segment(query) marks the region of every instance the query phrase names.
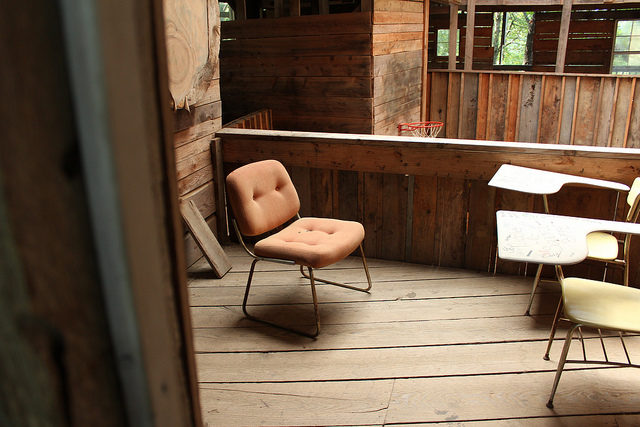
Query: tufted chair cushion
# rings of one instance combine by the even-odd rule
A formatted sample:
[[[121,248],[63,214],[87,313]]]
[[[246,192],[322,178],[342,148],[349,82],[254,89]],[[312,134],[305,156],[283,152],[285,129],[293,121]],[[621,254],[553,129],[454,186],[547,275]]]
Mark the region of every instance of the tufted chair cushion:
[[[265,160],[240,167],[228,175],[226,179],[228,197],[241,233],[247,236],[253,236],[265,233],[281,225],[296,215],[300,207],[300,202],[294,186],[284,166],[276,160]]]
[[[288,226],[284,229],[256,243],[254,249],[256,255],[264,257],[287,259],[294,261],[298,264],[315,268],[320,268],[334,263],[343,259],[359,247],[365,235],[363,226],[357,222],[323,218],[304,217],[298,220]]]

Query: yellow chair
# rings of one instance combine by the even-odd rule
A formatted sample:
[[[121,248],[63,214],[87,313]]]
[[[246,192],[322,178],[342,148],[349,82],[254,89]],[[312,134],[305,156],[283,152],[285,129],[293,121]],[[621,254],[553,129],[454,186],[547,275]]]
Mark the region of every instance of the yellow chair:
[[[629,271],[628,267],[630,247],[631,235],[627,235],[621,240],[608,233],[600,232],[589,233],[587,237],[588,254],[587,258],[602,261],[609,264],[620,266],[624,269],[623,284],[628,287],[629,277]],[[638,196],[640,193],[640,178],[636,178],[633,183],[627,197],[627,203],[629,207],[625,220],[628,222],[636,222],[640,211],[638,207],[640,203]],[[619,249],[622,245],[622,257],[618,259]],[[606,277],[607,270],[605,265],[604,281]]]
[[[628,287],[629,277],[629,271],[628,267],[630,251],[631,238],[630,234],[625,235],[623,239],[619,240],[616,236],[605,232],[594,232],[587,235],[587,242],[588,252],[587,259],[602,261],[606,263],[603,280],[606,280],[607,268],[608,265],[618,266],[623,268],[623,284]],[[635,179],[627,196],[626,200],[629,207],[625,218],[627,222],[636,222],[640,213],[640,178]],[[536,290],[541,278],[542,266],[539,264],[534,280],[530,297],[525,315],[529,315]],[[622,257],[618,258],[621,245],[622,247]]]
[[[248,278],[243,303],[243,311],[248,318],[302,335],[314,338],[319,334],[320,324],[315,283],[317,281],[367,293],[371,288],[372,284],[362,246],[364,235],[364,227],[358,222],[324,218],[301,218],[299,214],[300,202],[295,188],[284,166],[276,160],[265,160],[240,167],[227,176],[226,181],[228,198],[235,217],[233,223],[238,238],[246,251],[253,259]],[[286,264],[299,265],[302,275],[310,280],[315,320],[315,331],[311,333],[259,319],[249,314],[247,310],[247,302],[255,266],[258,261],[267,261]],[[347,257],[359,247],[368,287],[360,288],[315,277],[312,270],[330,265]],[[255,243],[253,251],[249,250],[242,236],[258,236],[266,233],[271,234]],[[308,274],[303,270],[306,266]]]
[[[620,266],[624,269],[623,284],[628,287],[629,279],[629,260],[632,234],[626,234],[622,240],[618,240],[615,236],[604,232],[594,232],[587,235],[588,258],[612,263],[614,265]],[[637,222],[640,212],[640,176],[634,180],[626,200],[629,207],[626,218],[626,222]],[[563,306],[563,301],[561,298],[555,313],[546,350],[543,358],[549,361],[549,354],[553,341],[559,320],[560,320]],[[623,246],[623,258],[617,259],[619,245]],[[562,281],[562,270],[557,268],[557,277]],[[604,273],[603,282],[606,278],[606,268]]]
[[[632,363],[622,338],[622,332],[640,333],[640,289],[627,287],[605,282],[576,278],[566,278],[561,280],[564,315],[572,324],[566,336],[547,407],[553,408],[553,401],[565,363],[593,363],[618,366],[640,367],[640,365]],[[603,346],[604,360],[587,360],[583,345],[583,359],[577,360],[568,360],[567,356],[575,330],[581,327],[589,327],[599,329],[615,330],[620,332],[620,337],[626,356],[626,362],[620,362],[610,361]]]

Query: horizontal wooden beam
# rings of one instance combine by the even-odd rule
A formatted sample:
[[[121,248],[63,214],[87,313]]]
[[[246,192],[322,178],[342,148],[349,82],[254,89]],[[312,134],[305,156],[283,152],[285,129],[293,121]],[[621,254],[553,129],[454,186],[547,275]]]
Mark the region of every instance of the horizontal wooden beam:
[[[430,140],[418,140],[412,137],[304,132],[223,129],[215,134],[223,140],[223,157],[225,162],[244,163],[273,158],[291,166],[374,172],[489,180],[502,163],[507,163],[547,170],[621,182],[629,184],[640,174],[640,149],[630,149],[598,147],[447,139]]]
[[[476,0],[475,2],[476,6],[551,6],[563,6],[563,0]],[[596,0],[574,0],[573,5],[598,5],[609,6],[619,4],[638,3],[638,0],[613,0],[605,2]],[[467,5],[467,0],[461,0],[460,5]]]

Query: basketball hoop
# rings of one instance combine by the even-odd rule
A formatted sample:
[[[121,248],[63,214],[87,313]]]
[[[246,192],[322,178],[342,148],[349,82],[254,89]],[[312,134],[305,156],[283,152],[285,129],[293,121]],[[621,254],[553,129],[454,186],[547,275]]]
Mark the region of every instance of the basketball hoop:
[[[435,121],[427,121],[423,122],[403,123],[398,124],[398,129],[400,136],[404,132],[411,132],[413,136],[420,137],[426,137],[435,138],[444,124],[443,122]]]

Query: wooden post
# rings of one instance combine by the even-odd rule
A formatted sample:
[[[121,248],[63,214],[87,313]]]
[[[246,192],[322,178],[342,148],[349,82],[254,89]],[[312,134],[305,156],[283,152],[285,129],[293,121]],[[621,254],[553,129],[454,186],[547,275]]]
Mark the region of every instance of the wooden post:
[[[301,14],[300,0],[291,0],[290,3],[290,16],[300,16]]]
[[[467,5],[467,10],[465,44],[465,48],[464,69],[467,71],[471,71],[473,67],[473,54],[474,40],[475,18],[475,0],[468,0]]]
[[[373,0],[361,0],[361,8],[360,6],[361,12],[369,12],[373,10],[372,6]]]
[[[559,35],[555,71],[557,73],[562,73],[564,70],[565,61],[569,29],[571,14],[572,0],[564,0],[562,12],[561,25]]]
[[[274,0],[274,17],[277,18],[281,17],[283,13],[283,0]]]
[[[246,20],[246,5],[245,0],[236,0],[236,4],[235,17],[236,20]]]
[[[448,70],[456,70],[456,54],[458,22],[458,4],[450,4],[450,15],[449,38],[449,51]]]
[[[319,0],[319,13],[320,15],[329,14],[329,4],[328,0]]]
[[[422,121],[426,121],[428,113],[427,108],[428,86],[428,45],[429,23],[430,0],[423,0],[424,3],[423,8],[423,35],[422,58],[422,74],[421,81],[422,85],[421,102],[421,114],[420,116]]]

